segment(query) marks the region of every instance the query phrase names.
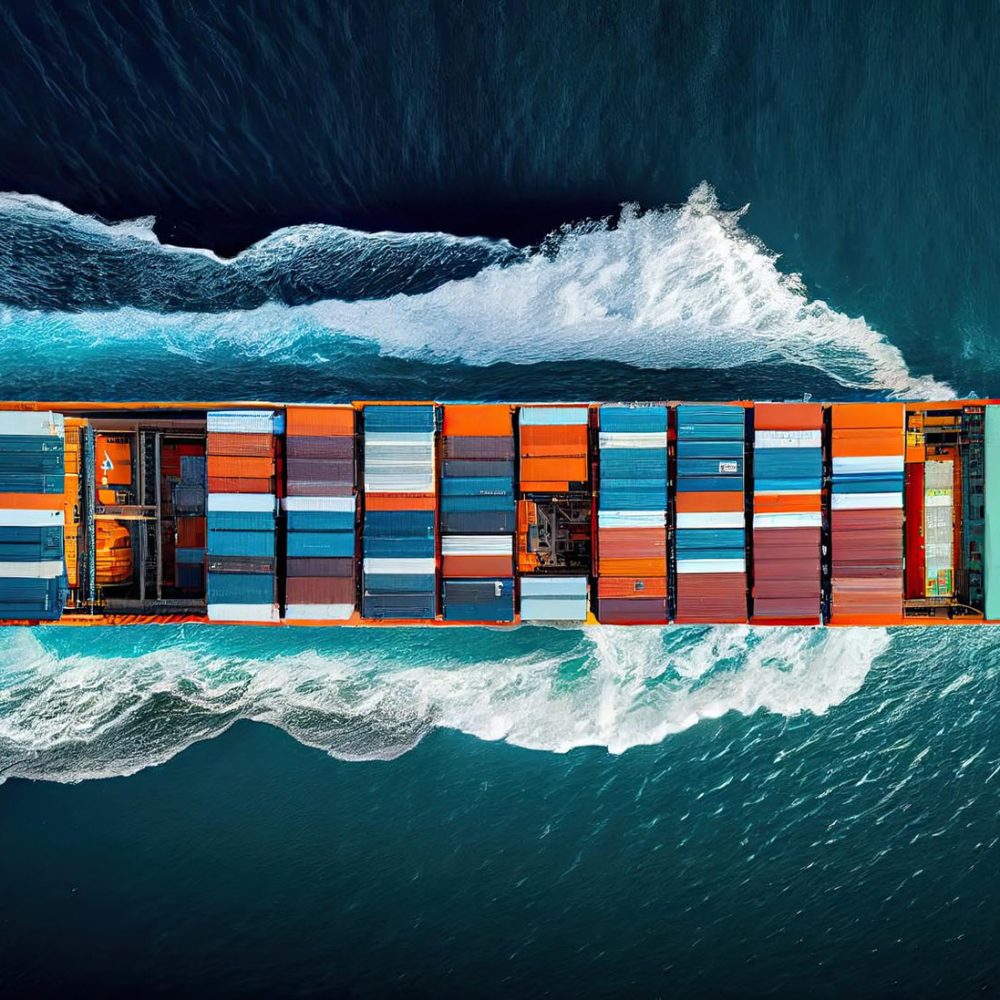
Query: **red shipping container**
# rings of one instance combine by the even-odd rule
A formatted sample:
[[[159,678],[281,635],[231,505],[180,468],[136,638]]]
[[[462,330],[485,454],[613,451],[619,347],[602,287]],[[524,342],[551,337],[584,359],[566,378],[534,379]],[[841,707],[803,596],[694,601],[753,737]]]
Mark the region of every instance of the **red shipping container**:
[[[597,581],[599,598],[662,598],[667,596],[667,577],[638,578],[634,577],[618,577],[600,576]]]
[[[356,596],[355,581],[351,578],[321,576],[309,577],[291,577],[286,580],[286,604],[355,604]]]
[[[275,493],[275,482],[274,478],[262,479],[256,479],[229,477],[208,477],[208,493],[260,493],[271,494]]]
[[[599,600],[597,618],[603,624],[664,624],[667,620],[667,601],[662,598],[605,598]]]
[[[491,577],[504,578],[513,576],[513,560],[511,556],[488,556],[446,555],[442,558],[442,575],[447,578],[487,578]]]
[[[743,623],[747,621],[747,585],[745,573],[704,574],[682,573],[677,576],[677,602],[676,621],[683,624],[701,624]]]

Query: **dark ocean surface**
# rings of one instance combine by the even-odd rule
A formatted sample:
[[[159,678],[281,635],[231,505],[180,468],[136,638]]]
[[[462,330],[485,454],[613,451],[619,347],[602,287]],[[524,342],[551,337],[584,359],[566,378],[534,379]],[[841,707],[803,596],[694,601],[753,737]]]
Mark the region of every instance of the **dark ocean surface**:
[[[578,399],[1000,395],[997,4],[729,3],[9,3],[0,8],[0,394],[2,398]],[[1000,986],[1000,633],[958,630],[523,629],[516,631],[167,629],[7,630],[0,637],[0,970],[10,995],[191,993],[497,996],[982,996]]]

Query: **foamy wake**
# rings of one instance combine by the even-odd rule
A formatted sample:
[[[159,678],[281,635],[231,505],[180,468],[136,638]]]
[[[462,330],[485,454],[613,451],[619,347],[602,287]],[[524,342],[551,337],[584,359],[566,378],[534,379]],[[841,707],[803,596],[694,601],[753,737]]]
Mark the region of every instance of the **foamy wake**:
[[[300,741],[346,759],[394,758],[412,747],[432,728],[442,727],[535,749],[562,752],[581,746],[601,746],[616,754],[729,713],[822,714],[858,690],[874,660],[890,642],[885,630],[713,629],[606,628],[559,635],[563,653],[552,654],[553,633],[536,629],[515,657],[474,662],[458,633],[437,633],[408,648],[398,632],[390,643],[365,630],[372,642],[342,641],[329,630],[317,630],[315,645],[300,652],[274,656],[234,656],[221,629],[143,630],[146,648],[127,654],[57,654],[38,631],[12,630],[0,640],[0,778],[19,776],[63,781],[126,774],[163,762],[196,741],[212,737],[242,718],[276,725]]]
[[[702,183],[683,206],[644,212],[627,208],[616,224],[590,223],[566,227],[537,252],[520,254],[502,243],[481,258],[485,265],[470,277],[447,281],[427,292],[384,296],[375,276],[402,267],[398,240],[404,240],[407,266],[429,254],[431,261],[471,249],[440,233],[393,238],[391,233],[368,236],[321,225],[285,230],[251,248],[229,265],[215,260],[216,279],[242,268],[242,284],[263,283],[273,270],[287,270],[282,283],[294,283],[302,250],[307,247],[312,268],[326,250],[357,272],[351,282],[361,290],[366,272],[372,275],[372,290],[358,300],[329,299],[312,305],[286,306],[273,302],[246,310],[162,313],[127,307],[107,312],[31,313],[8,307],[0,317],[11,336],[73,345],[77,363],[86,364],[88,349],[103,350],[110,344],[140,344],[145,356],[158,349],[197,358],[218,347],[240,354],[310,364],[342,347],[337,364],[351,364],[350,346],[366,345],[384,355],[442,363],[457,361],[479,366],[503,362],[612,359],[645,368],[727,368],[754,362],[805,365],[844,384],[910,398],[948,398],[952,388],[928,376],[911,375],[899,350],[861,318],[851,318],[808,296],[800,279],[777,268],[778,257],[740,227],[742,212],[723,212],[711,187]],[[128,241],[148,253],[148,220],[103,231],[104,242]],[[187,251],[160,247],[173,269]],[[84,232],[90,239],[101,224],[88,219]],[[205,258],[192,253],[190,266],[204,269]]]

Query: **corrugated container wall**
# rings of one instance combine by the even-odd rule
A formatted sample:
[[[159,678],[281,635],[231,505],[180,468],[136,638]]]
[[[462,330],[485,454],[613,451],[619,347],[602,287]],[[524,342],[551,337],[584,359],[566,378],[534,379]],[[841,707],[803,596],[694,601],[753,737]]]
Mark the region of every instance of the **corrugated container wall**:
[[[56,620],[61,616],[68,594],[64,557],[65,423],[63,415],[49,412],[5,412],[0,412],[0,619]]]
[[[436,436],[436,407],[432,405],[370,405],[364,407],[364,478],[365,502],[363,548],[363,617],[370,619],[435,619],[437,612],[437,522],[435,446]]]
[[[275,566],[277,493],[276,472],[276,438],[284,429],[284,414],[263,410],[210,411],[207,416],[207,588],[208,616],[211,620],[272,622],[278,619]]]
[[[590,407],[585,405],[521,406],[518,415],[520,450],[520,490],[527,496],[541,496],[555,494],[587,493],[590,487],[589,441]],[[585,621],[589,612],[588,577],[521,573],[520,578],[520,616],[526,621]]]
[[[666,623],[667,617],[668,410],[665,406],[601,405],[599,412],[599,477],[597,550],[595,559],[598,593],[598,618],[602,623],[617,624]]]
[[[675,548],[677,573],[676,620],[681,623],[738,623],[747,621],[747,588],[744,479],[745,412],[742,406],[718,405],[681,405],[677,407],[677,467]]]
[[[904,412],[903,404],[877,403],[873,404],[835,404],[831,407],[833,480],[831,501],[832,623],[872,623],[902,615],[903,569]]]
[[[440,510],[442,566],[442,612],[445,620],[510,622],[514,619],[514,589],[513,570],[515,518],[513,413],[509,405],[468,405],[448,404],[443,407],[443,451]]]
[[[985,441],[984,445],[985,463],[985,488],[984,567],[985,613],[988,620],[1000,621],[1000,405],[987,405],[985,409]]]
[[[820,623],[823,450],[822,445],[823,412],[820,404],[764,403],[754,406],[753,620],[760,623],[789,622],[800,624]]]
[[[286,586],[284,616],[286,620],[317,621],[349,621],[356,608],[356,488],[355,431],[356,413],[352,406],[295,406],[287,408],[285,448],[286,490],[281,502],[286,524]]]

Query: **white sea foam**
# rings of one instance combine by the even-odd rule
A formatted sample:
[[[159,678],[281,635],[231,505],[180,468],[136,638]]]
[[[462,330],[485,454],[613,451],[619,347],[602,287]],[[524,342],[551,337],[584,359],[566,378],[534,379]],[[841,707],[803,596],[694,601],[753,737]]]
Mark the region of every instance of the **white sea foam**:
[[[434,727],[452,728],[486,740],[504,740],[523,747],[559,752],[596,745],[616,754],[732,712],[748,715],[762,710],[788,716],[804,712],[821,714],[859,689],[874,659],[888,647],[885,630],[715,629],[604,628],[577,632],[571,653],[553,654],[545,631],[516,656],[470,663],[457,633],[435,634],[431,656],[414,654],[402,643],[342,644],[326,629],[315,647],[293,655],[234,656],[217,631],[174,642],[155,641],[150,649],[130,654],[57,654],[35,632],[21,630],[5,641],[0,660],[0,779],[16,775],[65,781],[130,773],[163,762],[192,743],[219,734],[240,718],[275,724],[300,741],[347,759],[393,757],[408,750]],[[566,676],[565,666],[579,660],[579,669]]]
[[[618,224],[569,226],[554,243],[554,255],[537,254],[522,263],[486,269],[472,278],[452,282],[424,295],[348,303],[326,302],[314,308],[327,327],[377,342],[382,352],[405,357],[486,365],[503,361],[530,362],[610,358],[649,368],[731,367],[751,362],[795,363],[819,370],[845,385],[878,389],[913,398],[949,398],[953,390],[931,377],[911,375],[899,350],[862,320],[838,313],[822,301],[809,299],[798,276],[781,273],[776,256],[740,227],[741,213],[722,212],[712,189],[703,183],[682,207],[642,213],[627,208]]]
[[[285,362],[316,363],[318,350],[364,344],[388,356],[443,363],[458,361],[473,365],[611,359],[646,368],[727,368],[755,362],[807,366],[847,386],[867,388],[909,398],[949,398],[954,390],[931,377],[911,374],[899,349],[859,317],[849,317],[808,296],[799,277],[781,272],[778,257],[740,227],[741,212],[723,212],[711,188],[703,183],[681,207],[643,212],[627,208],[615,224],[591,223],[565,227],[542,251],[518,256],[509,248],[471,277],[448,281],[430,291],[351,301],[332,299],[311,305],[287,306],[272,302],[252,309],[222,312],[152,312],[131,308],[100,312],[28,314],[7,308],[0,317],[15,342],[19,336],[72,343],[78,362],[86,363],[86,349],[134,343],[150,354],[158,348],[197,359],[218,346],[252,357],[279,357]],[[248,276],[295,261],[303,247],[342,246],[345,238],[362,241],[366,266],[391,268],[395,244],[401,241],[420,259],[442,251],[444,234],[357,234],[334,227],[303,227],[279,231],[235,259],[251,266]],[[120,239],[154,239],[146,219],[122,227]],[[104,223],[88,219],[84,225],[110,233]],[[349,349],[338,363],[351,364]]]

